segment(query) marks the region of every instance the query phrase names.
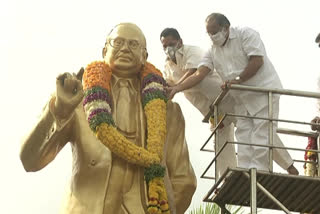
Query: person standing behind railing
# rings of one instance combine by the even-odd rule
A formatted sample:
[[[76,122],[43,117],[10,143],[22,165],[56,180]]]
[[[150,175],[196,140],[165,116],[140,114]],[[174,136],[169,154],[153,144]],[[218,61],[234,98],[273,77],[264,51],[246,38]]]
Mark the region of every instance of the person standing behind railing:
[[[319,124],[319,125],[311,125],[311,129],[315,131],[320,131],[320,122],[320,117],[317,116],[310,122],[313,123]],[[315,41],[315,42],[319,44],[319,48],[320,46],[320,33],[319,33],[316,38]],[[318,89],[320,89],[320,79],[319,77],[318,84]],[[320,109],[320,101],[318,101],[318,106]]]
[[[313,161],[310,163],[305,163],[304,167],[305,171],[305,175],[314,177],[315,176],[317,175],[317,170],[316,166],[317,158],[317,154],[314,152],[305,152],[305,160],[308,161]],[[320,131],[320,117],[316,116],[312,121],[310,122],[315,124],[310,126],[313,131]],[[312,149],[317,150],[317,142],[316,144],[317,139],[312,137],[309,137],[308,140],[308,145],[306,149]],[[320,33],[319,33],[316,38],[315,41],[319,46],[320,48]],[[320,78],[318,81],[318,87],[320,90]],[[318,107],[320,107],[320,101],[318,101]]]
[[[165,28],[160,35],[160,39],[163,49],[167,56],[166,63],[165,61],[164,78],[170,86],[178,85],[185,79],[196,71],[199,64],[203,58],[204,52],[200,47],[188,45],[184,44],[178,31],[173,28]],[[192,105],[198,109],[204,117],[208,113],[210,105],[218,96],[222,91],[220,87],[222,80],[216,72],[210,72],[202,82],[196,86],[184,91],[184,95]],[[236,167],[237,162],[235,152],[235,146],[232,144],[228,144],[225,148],[223,152],[221,153],[219,161],[217,161],[217,166],[218,176],[220,177],[228,167],[232,168]],[[234,141],[234,126],[233,122],[235,122],[234,118],[224,121],[224,127],[220,129],[219,134],[218,146],[220,149],[226,141]],[[225,98],[221,106],[220,112],[234,112],[234,103],[233,99],[230,95]]]
[[[212,13],[206,19],[206,29],[209,36],[213,43],[212,47],[208,51],[196,72],[185,80],[179,85],[169,88],[171,99],[178,92],[185,90],[192,87],[202,81],[210,71],[215,69],[224,82],[221,88],[225,88],[233,84],[241,84],[251,86],[270,88],[283,88],[277,73],[267,55],[262,41],[258,33],[254,30],[250,28],[238,28],[230,27],[230,22],[223,14],[217,13]],[[230,92],[235,99],[236,103],[235,110],[236,114],[260,117],[268,117],[268,96],[264,94],[245,91],[232,91]],[[237,118],[237,124],[236,137],[239,142],[267,145],[269,140],[269,122],[264,120]],[[268,170],[268,149],[261,147],[238,145],[238,166],[242,168],[256,168],[260,170]],[[273,118],[278,118],[279,108],[279,95],[273,95]],[[279,156],[286,159],[292,159],[286,150],[273,150],[280,154]],[[290,174],[299,174],[292,164],[287,166]],[[274,121],[273,131],[274,137],[278,137],[276,134],[277,123]],[[273,144],[282,146],[281,141],[275,140]]]

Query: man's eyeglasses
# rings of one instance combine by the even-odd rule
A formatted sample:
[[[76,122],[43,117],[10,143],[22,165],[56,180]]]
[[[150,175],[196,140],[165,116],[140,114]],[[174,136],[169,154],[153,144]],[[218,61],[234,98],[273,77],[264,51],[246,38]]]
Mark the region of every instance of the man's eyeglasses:
[[[128,46],[131,50],[135,50],[140,47],[141,47],[141,46],[137,40],[127,40],[123,38],[114,38],[116,39],[111,39],[110,38],[109,43],[113,48],[118,49],[120,49],[126,42]]]

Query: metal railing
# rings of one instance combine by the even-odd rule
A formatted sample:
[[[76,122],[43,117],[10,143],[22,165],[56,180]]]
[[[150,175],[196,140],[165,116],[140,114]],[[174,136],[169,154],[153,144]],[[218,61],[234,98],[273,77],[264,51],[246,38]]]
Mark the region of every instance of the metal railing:
[[[302,149],[291,147],[282,147],[273,145],[273,121],[305,125],[320,125],[313,123],[300,121],[280,119],[276,118],[272,118],[273,111],[272,107],[273,99],[273,95],[277,94],[284,95],[300,97],[313,98],[320,99],[320,93],[293,90],[283,89],[278,89],[255,87],[251,86],[237,85],[231,85],[230,87],[220,93],[220,94],[212,104],[210,107],[210,110],[203,120],[203,122],[208,122],[210,117],[214,114],[214,122],[216,125],[212,133],[201,148],[200,151],[215,152],[215,156],[214,158],[201,176],[203,178],[214,179],[218,177],[217,163],[219,156],[225,147],[229,144],[237,144],[257,146],[269,148],[269,168],[270,172],[273,172],[273,149],[283,149],[301,151],[305,151],[316,152],[318,155],[318,160],[320,160],[320,155],[319,134],[316,132],[304,132],[296,130],[284,129],[277,129],[278,133],[294,135],[299,136],[303,136],[307,137],[309,136],[316,137],[317,139],[318,150]],[[217,142],[219,139],[219,133],[218,128],[223,121],[224,121],[226,117],[247,118],[265,120],[269,121],[269,145],[254,144],[243,142],[225,142],[221,148],[218,147],[218,143],[215,144],[215,149],[213,150],[205,148],[211,138],[215,135],[215,141]],[[224,114],[222,118],[218,122],[219,109],[219,105],[230,90],[242,90],[268,94],[268,117],[259,117],[229,113]],[[214,162],[215,164],[215,177],[211,177],[205,175]],[[318,173],[320,176],[320,164],[318,164]]]
[[[287,120],[275,118],[272,117],[273,113],[272,105],[273,103],[273,95],[276,94],[320,99],[320,93],[302,91],[282,89],[275,89],[238,85],[231,85],[229,88],[221,92],[221,93],[210,107],[210,111],[202,121],[207,123],[212,114],[214,115],[214,123],[216,125],[212,133],[201,148],[201,151],[215,152],[215,156],[200,178],[214,179],[215,183],[219,182],[218,177],[217,163],[219,156],[228,144],[248,145],[255,146],[264,147],[269,149],[269,155],[268,159],[269,163],[269,171],[273,173],[273,149],[283,149],[317,153],[318,162],[317,170],[318,168],[318,176],[320,176],[320,166],[319,162],[320,158],[320,147],[319,132],[305,132],[297,130],[285,129],[277,129],[277,133],[287,134],[291,135],[317,138],[317,144],[318,150],[308,149],[303,149],[292,147],[275,146],[273,143],[274,122],[281,122],[308,125],[317,125],[319,124],[292,120]],[[221,148],[219,148],[219,127],[226,117],[249,118],[253,119],[268,120],[269,122],[269,139],[268,145],[255,144],[243,142],[228,141],[223,144]],[[218,116],[219,114],[219,104],[223,99],[229,90],[243,90],[268,94],[268,117],[259,117],[244,115],[240,115],[231,113],[227,113],[219,120]],[[263,192],[286,213],[290,213],[290,211],[279,201],[272,195],[256,180],[257,173],[255,168],[249,170],[249,173],[244,173],[250,180],[250,201],[251,213],[257,213],[257,187]],[[213,136],[215,134],[215,150],[205,149],[205,147]],[[215,164],[215,177],[206,176],[207,172],[214,162]],[[230,213],[226,209],[223,213]],[[307,161],[294,160],[301,162],[309,162]]]

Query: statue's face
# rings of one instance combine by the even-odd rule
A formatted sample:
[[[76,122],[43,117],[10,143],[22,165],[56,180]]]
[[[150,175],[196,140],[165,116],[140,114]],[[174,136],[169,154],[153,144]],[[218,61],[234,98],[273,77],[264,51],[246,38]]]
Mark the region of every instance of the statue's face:
[[[132,24],[120,24],[112,31],[107,40],[106,53],[104,59],[105,61],[110,67],[115,74],[126,75],[135,74],[141,71],[143,65],[145,64],[147,56],[145,38],[140,29],[136,26]]]

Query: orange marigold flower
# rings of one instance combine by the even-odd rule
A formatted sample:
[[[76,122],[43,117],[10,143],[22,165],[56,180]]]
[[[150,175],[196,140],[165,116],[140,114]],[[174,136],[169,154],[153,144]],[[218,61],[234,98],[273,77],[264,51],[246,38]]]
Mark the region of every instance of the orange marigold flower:
[[[87,66],[83,75],[83,89],[86,90],[86,89],[94,87],[99,86],[106,89],[110,92],[110,87],[111,71],[108,65],[103,62],[99,61],[95,61]]]
[[[157,75],[162,77],[162,73],[153,65],[150,63],[146,62],[146,65],[145,63],[144,69],[141,75],[141,79],[145,78],[144,77],[150,73],[152,73],[157,74]]]

